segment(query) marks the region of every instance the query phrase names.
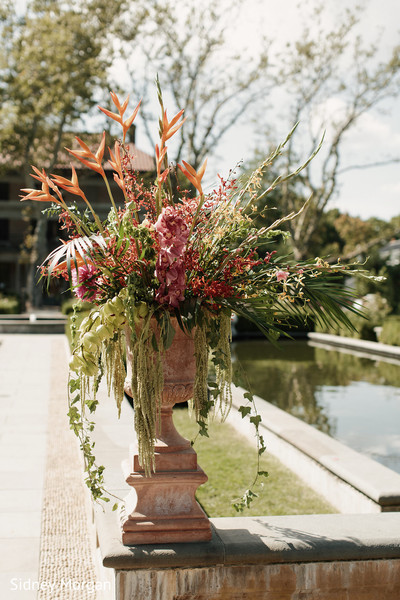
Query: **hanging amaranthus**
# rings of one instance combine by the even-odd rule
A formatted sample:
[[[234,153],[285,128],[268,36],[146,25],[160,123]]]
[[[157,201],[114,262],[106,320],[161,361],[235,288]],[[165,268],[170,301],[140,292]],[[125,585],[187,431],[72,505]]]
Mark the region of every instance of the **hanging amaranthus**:
[[[154,447],[156,436],[156,425],[161,405],[161,399],[163,387],[162,350],[154,349],[153,340],[154,331],[152,327],[150,318],[147,318],[139,331],[133,332],[129,341],[129,348],[132,371],[131,378],[131,387],[135,410],[135,430],[137,435],[139,459],[147,477],[155,470],[154,455]]]
[[[214,355],[217,359],[215,364],[216,380],[219,397],[219,402],[218,406],[220,410],[222,418],[226,420],[232,404],[232,393],[231,389],[232,381],[232,367],[230,345],[232,340],[231,327],[231,314],[223,313],[218,317],[219,323],[218,327],[219,331],[219,337],[217,345],[214,351]]]

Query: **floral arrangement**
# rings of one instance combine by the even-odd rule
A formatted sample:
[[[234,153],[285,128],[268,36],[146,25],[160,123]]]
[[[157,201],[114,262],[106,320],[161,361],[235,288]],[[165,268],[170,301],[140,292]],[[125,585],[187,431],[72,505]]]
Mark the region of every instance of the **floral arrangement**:
[[[40,269],[46,278],[66,278],[75,297],[92,302],[94,307],[74,332],[69,384],[69,416],[72,428],[79,438],[84,455],[88,485],[95,499],[107,499],[103,485],[103,467],[96,465],[90,433],[94,426],[89,417],[97,405],[96,392],[103,375],[120,408],[124,394],[125,368],[125,336],[128,335],[133,358],[131,388],[133,392],[140,461],[149,476],[153,468],[155,432],[163,381],[161,355],[171,344],[174,333],[172,317],[183,330],[194,335],[196,362],[193,410],[201,434],[207,435],[207,418],[219,407],[224,415],[230,408],[232,371],[229,347],[232,314],[249,319],[272,341],[279,336],[281,324],[287,316],[303,317],[312,314],[317,321],[351,324],[342,308],[349,307],[349,293],[341,287],[339,280],[346,267],[340,264],[330,265],[320,259],[300,264],[277,254],[273,247],[283,222],[297,217],[299,213],[286,216],[267,227],[256,228],[253,219],[256,202],[287,178],[295,176],[313,157],[286,178],[279,177],[261,194],[259,184],[261,175],[282,152],[291,135],[243,182],[220,178],[216,189],[206,195],[201,187],[207,161],[197,170],[185,161],[177,165],[178,171],[168,164],[167,143],[184,123],[183,110],[168,120],[159,89],[162,116],[159,122],[160,140],[155,149],[157,175],[153,184],[146,187],[132,167],[126,136],[139,110],[140,102],[129,118],[125,118],[129,97],[121,104],[115,92],[110,94],[117,112],[99,107],[102,112],[122,126],[122,136],[109,151],[109,160],[121,198],[114,198],[104,169],[105,133],[95,153],[78,137],[79,150],[66,149],[76,159],[103,178],[110,198],[110,210],[106,220],[102,222],[80,186],[74,166],[70,179],[34,168],[33,177],[41,183],[41,189],[23,189],[23,200],[50,202],[69,238],[48,256]],[[256,427],[259,455],[266,449],[258,428],[260,418],[251,405],[251,394],[246,394],[249,405],[241,407],[242,417],[248,415]],[[85,212],[64,199],[64,190],[83,201]],[[214,380],[208,382],[208,361],[210,356],[215,368]],[[176,185],[176,173],[186,178],[189,189]]]

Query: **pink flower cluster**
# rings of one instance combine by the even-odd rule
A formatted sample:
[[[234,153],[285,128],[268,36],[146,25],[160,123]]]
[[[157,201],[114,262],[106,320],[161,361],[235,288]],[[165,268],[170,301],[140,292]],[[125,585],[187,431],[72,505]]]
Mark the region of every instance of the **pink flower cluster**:
[[[96,267],[92,264],[88,263],[87,265],[84,265],[78,268],[78,270],[73,270],[71,275],[74,288],[74,293],[78,298],[83,299],[90,301],[94,301],[97,295],[95,292],[91,295],[86,295],[89,290],[89,288],[83,285],[87,280],[91,280],[93,276],[97,273]]]
[[[185,268],[183,258],[189,234],[189,230],[183,218],[175,207],[169,206],[163,209],[155,225],[160,246],[160,252],[157,259],[155,274],[160,283],[160,286],[156,294],[156,300],[160,303],[167,303],[174,307],[178,306],[180,301],[184,300],[184,291],[186,286],[185,277]]]

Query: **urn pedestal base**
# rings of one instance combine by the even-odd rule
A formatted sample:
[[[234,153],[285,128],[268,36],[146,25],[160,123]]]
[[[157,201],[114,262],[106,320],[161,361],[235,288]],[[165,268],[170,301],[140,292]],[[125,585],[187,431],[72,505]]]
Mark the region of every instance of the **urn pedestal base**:
[[[127,483],[134,487],[125,501],[125,509],[122,513],[122,542],[126,545],[209,541],[211,537],[211,530],[209,520],[195,499],[195,494],[197,487],[206,481],[207,477],[201,468],[197,467],[197,471],[176,471],[156,472],[151,477],[147,477],[140,473],[130,473],[126,479]]]
[[[211,537],[211,526],[208,518],[195,499],[195,494],[198,487],[207,481],[207,476],[197,463],[197,455],[189,443],[175,429],[172,419],[172,407],[162,407],[161,412],[161,423],[160,432],[155,447],[155,472],[149,477],[145,475],[140,465],[135,448],[131,448],[131,458],[123,464],[126,481],[133,488],[125,500],[125,507],[121,513],[122,541],[124,545],[209,541]]]

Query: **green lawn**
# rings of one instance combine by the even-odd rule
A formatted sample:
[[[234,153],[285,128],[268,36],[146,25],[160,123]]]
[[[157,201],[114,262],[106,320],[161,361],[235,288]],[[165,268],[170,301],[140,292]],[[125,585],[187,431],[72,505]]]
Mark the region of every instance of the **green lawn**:
[[[262,478],[265,483],[253,490],[259,495],[244,513],[237,513],[231,502],[242,495],[253,479],[256,467],[256,449],[230,425],[216,421],[210,425],[210,438],[198,436],[194,446],[198,456],[198,462],[208,476],[208,482],[198,489],[197,498],[209,517],[216,517],[268,515],[337,513],[337,511],[308,487],[296,476],[275,458],[268,454],[268,448],[262,459],[261,470],[269,472],[269,478]],[[187,409],[174,407],[174,422],[179,432],[188,439],[193,439],[197,431],[196,423],[189,418]]]

